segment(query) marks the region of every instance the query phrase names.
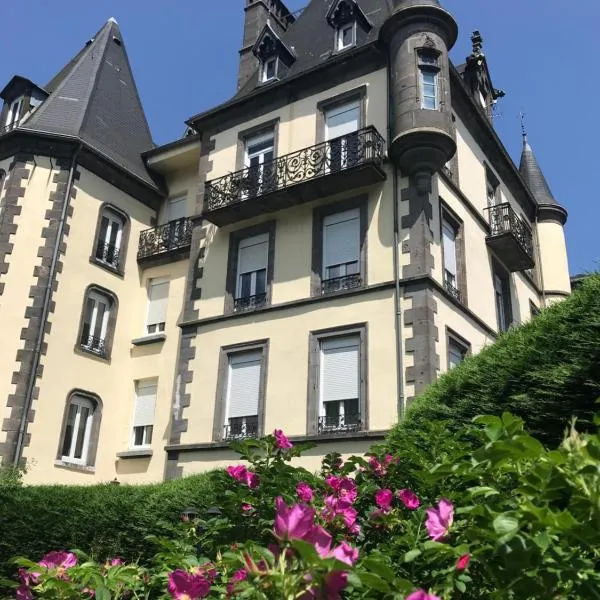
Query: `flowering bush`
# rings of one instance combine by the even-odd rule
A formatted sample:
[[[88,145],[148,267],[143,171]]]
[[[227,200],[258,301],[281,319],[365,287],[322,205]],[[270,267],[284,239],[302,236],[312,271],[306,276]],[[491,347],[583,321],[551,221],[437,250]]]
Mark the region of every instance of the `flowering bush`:
[[[573,428],[559,449],[549,450],[524,432],[522,421],[506,413],[501,417],[479,417],[458,436],[447,438],[444,450],[427,453],[415,448],[375,448],[371,457],[351,457],[344,462],[335,453],[326,457],[318,476],[290,463],[310,446],[292,443],[280,429],[261,440],[247,440],[232,445],[245,464],[233,465],[215,475],[216,508],[195,519],[185,518],[168,539],[148,539],[157,549],[151,564],[124,563],[116,556],[100,563],[79,552],[52,551],[37,562],[16,558],[20,571],[15,593],[18,599],[162,599],[195,600],[199,598],[299,599],[384,598],[403,600],[444,600],[453,598],[578,599],[599,597],[600,581],[600,442],[598,435],[579,436]]]

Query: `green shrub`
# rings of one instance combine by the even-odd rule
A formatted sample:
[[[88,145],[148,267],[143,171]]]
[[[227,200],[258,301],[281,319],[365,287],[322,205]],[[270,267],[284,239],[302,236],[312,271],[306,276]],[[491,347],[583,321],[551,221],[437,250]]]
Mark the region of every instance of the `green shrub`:
[[[559,443],[571,417],[576,416],[580,430],[590,429],[596,401],[600,396],[600,274],[586,277],[579,289],[563,302],[551,306],[531,321],[504,334],[495,343],[442,377],[417,398],[409,410],[405,421],[398,425],[390,439],[401,437],[406,430],[423,429],[428,421],[445,420],[455,427],[480,414],[498,414],[508,411],[523,418],[531,434],[550,445]]]
[[[201,509],[210,506],[213,497],[211,475],[206,474],[159,484],[134,486],[106,484],[94,486],[44,486],[0,487],[0,572],[6,575],[14,573],[14,566],[6,564],[16,553],[38,559],[50,549],[78,549],[102,559],[111,556],[144,560],[155,552],[145,539],[149,534],[166,535],[180,518],[182,511],[191,506]]]

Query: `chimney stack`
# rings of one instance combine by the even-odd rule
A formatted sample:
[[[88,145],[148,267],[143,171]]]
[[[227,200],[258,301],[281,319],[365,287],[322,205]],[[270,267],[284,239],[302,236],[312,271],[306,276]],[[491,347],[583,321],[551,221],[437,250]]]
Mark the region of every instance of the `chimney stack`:
[[[281,0],[246,0],[242,49],[240,51],[240,57],[237,90],[242,88],[258,68],[258,61],[252,53],[252,48],[268,21],[275,32],[280,37],[295,20],[291,13]]]

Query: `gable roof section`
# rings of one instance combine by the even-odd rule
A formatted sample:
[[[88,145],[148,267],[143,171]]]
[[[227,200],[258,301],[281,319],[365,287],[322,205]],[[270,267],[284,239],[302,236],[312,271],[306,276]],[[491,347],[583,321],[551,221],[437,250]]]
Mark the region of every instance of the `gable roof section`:
[[[24,130],[78,138],[95,151],[113,162],[153,188],[158,188],[144,165],[141,154],[154,147],[148,125],[135,83],[118,24],[111,18],[88,44],[47,84],[51,95],[20,127]]]

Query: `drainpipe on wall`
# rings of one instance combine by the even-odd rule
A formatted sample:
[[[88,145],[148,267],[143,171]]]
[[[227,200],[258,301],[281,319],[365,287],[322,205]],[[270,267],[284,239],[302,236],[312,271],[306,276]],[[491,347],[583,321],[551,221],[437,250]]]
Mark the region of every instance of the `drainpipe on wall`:
[[[35,345],[31,371],[29,375],[23,412],[21,416],[16,444],[13,459],[13,465],[18,468],[22,455],[25,436],[27,431],[28,417],[33,398],[33,392],[37,378],[37,373],[40,364],[41,350],[45,334],[45,326],[48,318],[54,280],[60,252],[60,246],[63,236],[74,178],[77,159],[81,150],[81,144],[75,150],[72,160],[65,193],[65,197],[57,230],[57,236],[55,241],[45,290],[39,329]]]
[[[392,163],[393,173],[393,225],[394,229],[393,242],[393,272],[395,285],[394,296],[395,328],[395,340],[397,383],[397,412],[399,421],[403,419],[405,412],[404,383],[404,367],[402,342],[403,332],[401,297],[399,254],[398,248],[399,244],[399,220],[398,197],[398,170],[396,165]],[[391,65],[388,57],[387,74],[388,144],[392,141],[392,125],[393,118],[391,100],[390,102],[391,79]]]

